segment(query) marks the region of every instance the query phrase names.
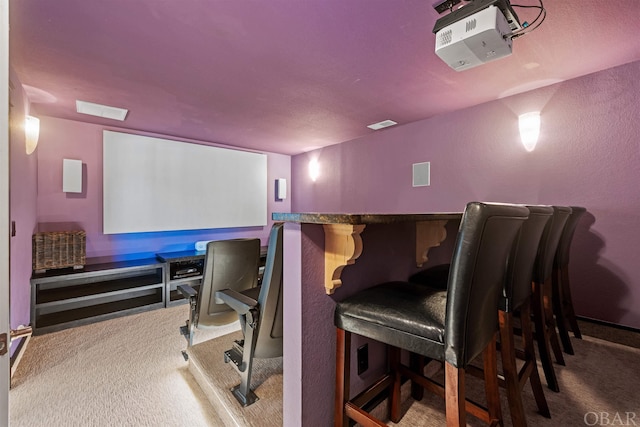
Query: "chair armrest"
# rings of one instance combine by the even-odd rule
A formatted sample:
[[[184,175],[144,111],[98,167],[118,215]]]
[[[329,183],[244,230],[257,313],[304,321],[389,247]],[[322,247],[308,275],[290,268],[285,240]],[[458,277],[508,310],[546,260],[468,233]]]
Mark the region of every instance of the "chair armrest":
[[[228,305],[239,314],[242,315],[247,314],[251,309],[256,309],[258,305],[257,301],[249,297],[231,289],[226,289],[221,291],[217,291],[215,294],[216,302],[220,301]]]
[[[178,284],[177,289],[185,298],[189,299],[197,297],[198,293],[195,289],[188,285],[184,284],[185,285],[179,285]]]

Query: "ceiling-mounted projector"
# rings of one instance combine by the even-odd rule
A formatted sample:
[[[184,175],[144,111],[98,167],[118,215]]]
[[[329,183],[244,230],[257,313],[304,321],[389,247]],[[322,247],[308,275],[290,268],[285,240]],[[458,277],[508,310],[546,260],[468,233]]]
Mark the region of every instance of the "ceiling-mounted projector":
[[[461,71],[510,55],[512,51],[512,33],[522,28],[517,16],[511,7],[508,0],[475,0],[438,20],[435,25],[433,31],[436,35],[435,53],[454,70]],[[447,0],[439,5],[448,4],[450,9],[461,0]]]

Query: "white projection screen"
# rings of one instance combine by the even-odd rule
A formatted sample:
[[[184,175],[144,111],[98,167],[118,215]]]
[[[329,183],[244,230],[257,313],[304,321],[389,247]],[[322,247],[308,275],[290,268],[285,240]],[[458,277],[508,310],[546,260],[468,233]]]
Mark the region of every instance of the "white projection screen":
[[[130,134],[108,131],[103,131],[103,233],[108,234],[260,226],[267,224],[267,156],[262,154]]]

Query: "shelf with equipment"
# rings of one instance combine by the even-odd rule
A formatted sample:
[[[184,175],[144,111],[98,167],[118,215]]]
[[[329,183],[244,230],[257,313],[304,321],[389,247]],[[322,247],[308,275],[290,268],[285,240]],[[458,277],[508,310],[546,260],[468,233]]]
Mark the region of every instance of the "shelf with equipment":
[[[51,270],[38,274],[34,274],[31,279],[31,324],[35,334],[46,333],[107,319],[163,307],[165,306],[165,264],[153,259],[144,259],[95,264],[88,263],[82,270],[75,270],[70,268]]]
[[[187,284],[197,290],[199,289],[203,276],[204,262],[206,251],[187,250],[187,251],[170,252],[155,254],[158,261],[165,263],[165,302],[167,307],[187,302],[177,290],[177,286],[181,284]]]
[[[182,251],[162,253],[157,253],[156,258],[161,262],[166,263],[165,274],[165,284],[166,288],[165,293],[166,297],[165,301],[167,307],[187,302],[177,289],[177,285],[187,284],[198,291],[202,281],[205,261],[206,251],[188,250]],[[263,246],[261,249],[261,263],[259,276],[261,279],[266,257],[267,247]]]

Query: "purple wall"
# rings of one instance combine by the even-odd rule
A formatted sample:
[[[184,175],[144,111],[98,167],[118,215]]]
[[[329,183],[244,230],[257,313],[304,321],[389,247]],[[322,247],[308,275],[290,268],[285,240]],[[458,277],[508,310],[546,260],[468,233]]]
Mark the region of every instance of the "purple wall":
[[[575,305],[579,315],[640,328],[640,267],[637,244],[640,239],[640,194],[638,190],[640,155],[640,61],[456,112],[373,133],[367,137],[296,156],[292,160],[292,211],[297,212],[375,212],[379,213],[461,211],[467,202],[473,200],[541,204],[583,205],[589,210],[578,226],[572,248],[570,274]],[[517,115],[534,110],[542,111],[541,133],[536,149],[530,153],[525,151],[520,143]],[[431,186],[415,188],[411,185],[412,163],[431,161]],[[319,159],[322,173],[315,183],[308,178],[308,161],[313,158]]]
[[[156,253],[192,249],[196,240],[213,240],[242,237],[260,237],[265,245],[272,222],[265,227],[207,230],[108,235],[102,234],[102,136],[103,126],[47,117],[42,117],[38,162],[37,220],[41,231],[74,225],[87,232],[87,256],[92,258],[91,262],[130,258],[152,257]],[[275,178],[286,178],[290,183],[290,156],[267,153],[268,195],[268,218],[273,211],[290,212],[291,197],[279,202],[275,200]],[[62,158],[79,159],[83,161],[83,194],[62,193]],[[164,137],[161,135],[145,134],[143,135]]]
[[[32,269],[31,250],[31,237],[36,226],[36,175],[38,148],[31,155],[27,155],[25,149],[24,123],[25,115],[29,113],[29,104],[20,82],[15,73],[10,68],[10,80],[12,88],[10,96],[11,107],[10,112],[10,219],[16,223],[16,235],[10,238],[10,327],[14,329],[21,325],[28,325],[30,321],[30,278]],[[11,351],[16,351],[14,345]]]
[[[11,79],[14,89],[11,98],[11,181],[10,185],[11,219],[16,221],[17,235],[11,238],[10,252],[11,328],[30,323],[30,279],[32,271],[31,239],[33,231],[66,228],[69,223],[87,231],[87,255],[93,262],[148,257],[160,252],[193,249],[194,241],[247,237],[260,237],[265,245],[272,222],[265,227],[115,235],[102,235],[102,126],[48,117],[40,117],[40,135],[38,149],[28,157],[25,152],[23,123],[28,104],[20,83],[12,72]],[[267,153],[268,193],[268,218],[273,211],[290,212],[291,197],[281,201],[275,201],[275,178],[286,178],[290,183],[290,156]],[[83,193],[76,195],[62,193],[62,158],[79,159],[83,161]]]

